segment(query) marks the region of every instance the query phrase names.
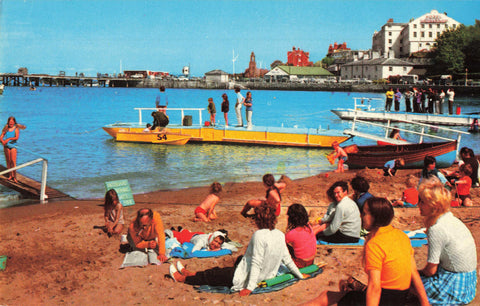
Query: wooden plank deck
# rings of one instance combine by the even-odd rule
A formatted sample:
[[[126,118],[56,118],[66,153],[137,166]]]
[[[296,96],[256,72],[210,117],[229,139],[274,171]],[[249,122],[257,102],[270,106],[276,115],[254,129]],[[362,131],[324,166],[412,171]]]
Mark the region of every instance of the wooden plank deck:
[[[16,183],[7,179],[8,175],[9,174],[5,174],[5,176],[0,176],[0,184],[5,186],[18,192],[27,198],[40,199],[40,195],[41,183],[30,178],[22,175],[17,172],[17,177],[18,183]],[[46,186],[46,195],[48,196],[47,200],[57,199],[61,198],[68,199],[73,199],[72,197],[58,190]],[[2,165],[0,165],[0,172],[8,169]]]

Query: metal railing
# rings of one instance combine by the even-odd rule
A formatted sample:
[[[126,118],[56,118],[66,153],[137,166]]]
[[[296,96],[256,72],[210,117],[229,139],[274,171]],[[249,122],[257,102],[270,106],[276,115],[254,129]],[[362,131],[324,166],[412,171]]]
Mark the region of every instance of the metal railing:
[[[42,162],[42,172],[41,179],[40,196],[40,200],[42,204],[44,204],[48,198],[46,194],[47,173],[48,165],[48,160],[35,153],[20,147],[16,146],[15,147],[17,148],[39,157],[39,158],[22,164],[12,168],[10,168],[1,172],[0,171],[0,175],[3,175],[10,172],[18,170],[37,163]]]
[[[202,111],[206,109],[204,108],[168,108],[165,110],[169,112],[172,111],[181,111],[181,123],[183,123],[184,115],[184,111],[198,111],[199,115],[199,125],[201,126],[203,121],[202,120]],[[155,108],[135,108],[133,109],[138,110],[139,116],[139,125],[143,123],[142,120],[142,111],[148,110],[152,110],[156,111],[159,109]]]

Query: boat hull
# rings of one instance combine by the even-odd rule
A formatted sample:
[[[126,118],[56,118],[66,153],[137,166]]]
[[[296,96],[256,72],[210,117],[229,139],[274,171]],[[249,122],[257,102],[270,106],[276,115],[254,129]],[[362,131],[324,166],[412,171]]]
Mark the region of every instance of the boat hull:
[[[125,142],[150,143],[154,144],[177,145],[184,145],[189,141],[191,137],[187,135],[169,133],[147,132],[118,132],[116,135],[116,141]]]
[[[347,165],[351,168],[382,168],[387,161],[402,158],[405,160],[405,166],[402,168],[422,168],[424,158],[428,155],[436,157],[438,168],[448,167],[452,165],[456,157],[457,141],[453,141],[451,142],[442,142],[400,145],[370,146],[358,146],[358,152],[348,154]]]
[[[350,138],[339,131],[329,130],[316,132],[316,129],[275,128],[255,127],[250,131],[244,128],[228,127],[181,126],[169,125],[168,128],[169,133],[182,134],[190,137],[189,143],[193,142],[210,143],[225,143],[255,145],[283,146],[298,147],[317,147],[321,148],[330,147],[334,141],[341,143]],[[144,127],[139,125],[124,123],[126,124],[114,124],[103,127],[106,132],[113,137],[117,139],[117,134],[130,132],[139,133],[143,131]]]
[[[386,122],[390,120],[393,121],[412,121],[429,124],[436,125],[461,126],[470,126],[474,119],[480,119],[480,116],[476,115],[455,115],[414,113],[400,112],[372,111],[345,109],[336,109],[331,111],[343,120],[353,120],[355,116],[358,120]]]

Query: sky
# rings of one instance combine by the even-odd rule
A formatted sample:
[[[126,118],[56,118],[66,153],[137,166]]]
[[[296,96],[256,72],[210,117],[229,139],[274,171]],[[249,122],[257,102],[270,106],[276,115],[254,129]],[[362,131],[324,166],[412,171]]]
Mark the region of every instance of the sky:
[[[0,0],[0,73],[15,73],[21,67],[26,67],[30,73],[43,73],[55,75],[62,71],[69,75],[83,73],[88,76],[95,76],[98,72],[111,74],[126,70],[142,70],[165,71],[175,75],[181,74],[183,66],[190,66],[191,76],[202,76],[208,71],[220,69],[228,73],[244,71],[248,66],[251,52],[255,52],[257,67],[270,69],[270,64],[277,60],[287,62],[287,54],[294,46],[310,53],[310,61],[316,62],[325,57],[330,44],[346,42],[348,48],[364,50],[371,49],[373,32],[380,30],[390,17],[396,22],[407,22],[413,18],[417,18],[435,9],[466,25],[474,25],[475,18],[480,19],[480,0],[429,1],[425,0],[357,0],[254,0],[250,1],[236,0],[11,0]]]

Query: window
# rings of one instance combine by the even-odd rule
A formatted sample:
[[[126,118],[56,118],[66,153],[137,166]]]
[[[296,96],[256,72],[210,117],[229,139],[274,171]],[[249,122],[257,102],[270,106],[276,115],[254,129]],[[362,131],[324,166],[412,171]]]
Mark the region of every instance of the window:
[[[388,35],[391,36],[392,36],[392,32],[388,32]]]
[[[439,24],[437,24],[437,29],[440,29],[441,25]]]
[[[417,24],[414,24],[413,27],[414,28],[416,29],[417,28]]]
[[[425,32],[421,32],[421,37],[424,38],[425,36]]]
[[[432,38],[433,37],[433,33],[431,32],[429,32],[429,37]]]
[[[378,66],[375,66],[375,71],[378,71]]]
[[[432,28],[432,24],[429,24],[429,28],[431,29]]]
[[[392,39],[389,39],[388,42],[390,45],[392,43]]]
[[[403,71],[406,72],[407,71],[407,67],[403,67]]]
[[[403,47],[400,47],[399,50],[401,52],[403,52]]]
[[[389,66],[389,71],[393,71],[393,67]]]
[[[437,39],[439,36],[440,38],[440,34],[442,33],[438,32],[436,34]]]
[[[417,32],[413,32],[413,37],[416,38],[417,36]]]
[[[421,28],[425,28],[425,24],[421,24]]]
[[[422,43],[419,43],[419,47],[422,47]]]

